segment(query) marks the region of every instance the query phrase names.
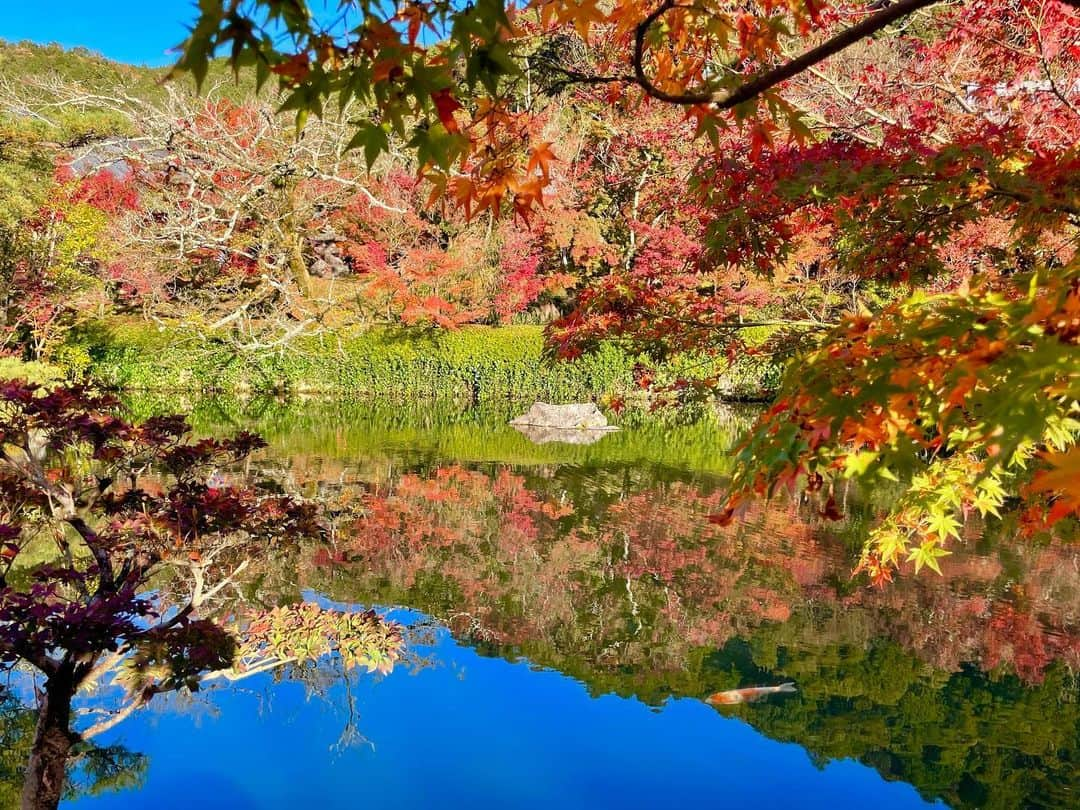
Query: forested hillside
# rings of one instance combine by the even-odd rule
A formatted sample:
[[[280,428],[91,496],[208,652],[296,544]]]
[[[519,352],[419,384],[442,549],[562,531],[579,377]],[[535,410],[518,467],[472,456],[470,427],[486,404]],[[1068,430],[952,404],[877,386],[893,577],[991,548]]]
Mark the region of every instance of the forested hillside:
[[[49,85],[79,87],[92,94],[129,92],[141,98],[151,99],[160,92],[156,83],[161,74],[150,70],[116,64],[85,50],[66,50],[58,46],[42,46],[29,43],[0,42],[0,80],[4,101],[0,125],[0,221],[9,226],[32,213],[48,191],[57,160],[62,158],[63,150],[93,138],[129,132],[128,123],[102,107],[86,109],[36,109],[43,98],[31,90],[30,86]]]

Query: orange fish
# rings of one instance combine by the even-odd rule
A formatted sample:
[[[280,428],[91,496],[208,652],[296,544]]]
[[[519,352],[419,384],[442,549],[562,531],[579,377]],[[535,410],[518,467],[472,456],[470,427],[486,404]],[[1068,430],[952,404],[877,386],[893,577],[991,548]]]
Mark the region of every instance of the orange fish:
[[[794,682],[787,682],[776,686],[749,687],[715,693],[707,698],[706,702],[715,705],[731,705],[758,701],[772,694],[781,693],[794,693],[796,689]]]

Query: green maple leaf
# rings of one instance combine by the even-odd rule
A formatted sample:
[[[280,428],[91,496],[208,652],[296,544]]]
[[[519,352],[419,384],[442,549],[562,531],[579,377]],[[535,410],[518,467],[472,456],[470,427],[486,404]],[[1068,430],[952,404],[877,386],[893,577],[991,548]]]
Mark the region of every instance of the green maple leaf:
[[[943,511],[932,510],[927,519],[927,528],[939,538],[943,540],[950,536],[959,539],[961,523],[950,513]]]
[[[908,556],[907,561],[915,563],[916,575],[924,565],[940,575],[942,572],[936,558],[938,558],[949,555],[951,552],[934,544],[925,544],[913,549]]]

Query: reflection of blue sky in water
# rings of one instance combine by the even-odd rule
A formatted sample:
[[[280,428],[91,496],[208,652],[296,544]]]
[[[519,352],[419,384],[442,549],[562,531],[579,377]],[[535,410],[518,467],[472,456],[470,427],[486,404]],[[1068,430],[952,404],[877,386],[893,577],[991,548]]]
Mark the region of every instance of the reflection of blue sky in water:
[[[774,742],[745,724],[691,698],[671,701],[659,710],[613,695],[592,699],[579,682],[555,672],[483,656],[440,633],[434,653],[438,663],[413,674],[404,666],[383,680],[359,676],[353,688],[360,732],[370,743],[335,749],[346,720],[341,684],[334,687],[328,701],[306,698],[303,686],[292,682],[275,685],[271,676],[213,692],[211,701],[220,713],[145,712],[135,715],[99,743],[119,742],[150,757],[145,790],[81,800],[71,806],[93,810],[141,806],[157,808],[247,808],[466,807],[670,807],[688,804],[721,807],[872,807],[876,809],[926,806],[910,785],[885,781],[874,769],[846,760],[817,769],[800,746]]]

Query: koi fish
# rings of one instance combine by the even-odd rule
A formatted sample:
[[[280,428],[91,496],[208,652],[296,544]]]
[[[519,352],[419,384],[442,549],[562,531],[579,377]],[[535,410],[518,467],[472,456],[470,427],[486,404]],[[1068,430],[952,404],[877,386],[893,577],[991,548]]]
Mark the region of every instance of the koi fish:
[[[751,687],[731,690],[715,693],[707,698],[706,702],[715,705],[731,705],[758,701],[772,694],[781,693],[794,693],[796,689],[794,682],[788,682],[775,686]]]

